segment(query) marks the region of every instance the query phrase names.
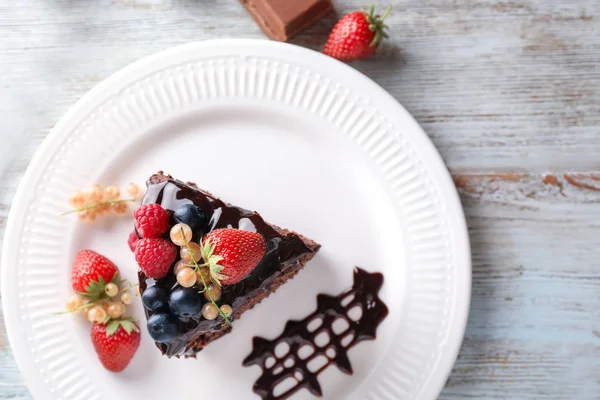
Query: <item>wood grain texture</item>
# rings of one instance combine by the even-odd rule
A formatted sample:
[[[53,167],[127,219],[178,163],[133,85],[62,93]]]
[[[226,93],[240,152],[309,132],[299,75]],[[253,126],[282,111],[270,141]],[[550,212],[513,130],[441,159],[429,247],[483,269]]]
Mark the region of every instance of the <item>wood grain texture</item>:
[[[441,399],[600,399],[600,264],[597,248],[600,208],[600,133],[600,3],[596,0],[394,0],[377,2],[381,8],[391,2],[396,10],[388,22],[393,36],[379,57],[353,65],[383,86],[411,112],[428,133],[452,171],[463,200],[473,247],[473,303],[465,343]],[[135,60],[171,46],[192,41],[223,37],[264,37],[237,0],[26,0],[18,1],[0,0],[0,223],[0,242],[14,191],[37,146],[65,111],[98,82]],[[0,321],[0,399],[30,399],[11,357]],[[319,50],[337,17],[332,14],[294,39],[293,43]],[[338,16],[366,5],[363,0],[334,0]]]
[[[466,212],[472,248],[473,270],[473,294],[470,317],[461,353],[442,396],[443,399],[597,399],[600,395],[600,339],[597,334],[600,327],[600,263],[595,237],[600,226],[600,182],[596,174],[513,174],[461,175],[453,176]]]

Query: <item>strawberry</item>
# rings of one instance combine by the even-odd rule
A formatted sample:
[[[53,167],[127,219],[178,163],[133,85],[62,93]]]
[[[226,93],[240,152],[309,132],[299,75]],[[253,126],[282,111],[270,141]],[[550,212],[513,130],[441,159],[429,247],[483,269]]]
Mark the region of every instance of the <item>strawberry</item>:
[[[135,322],[127,319],[121,320],[112,320],[107,324],[94,324],[92,328],[91,335],[92,342],[99,359],[106,369],[113,372],[119,372],[125,369],[132,359],[139,346],[141,337],[139,328]]]
[[[202,248],[203,258],[208,265],[211,273],[211,279],[218,284],[234,284],[239,282],[251,272],[262,259],[266,251],[266,243],[264,237],[256,232],[252,232],[235,229],[225,228],[227,229],[218,229],[211,232],[205,237]]]
[[[350,62],[366,58],[372,55],[383,43],[383,39],[389,37],[385,31],[387,27],[384,23],[385,18],[389,15],[391,7],[388,8],[383,16],[374,14],[374,6],[371,6],[369,13],[362,11],[350,13],[337,22],[332,31],[323,49],[323,53],[341,61]]]
[[[91,250],[82,250],[77,255],[73,264],[71,279],[73,289],[81,295],[89,300],[94,301],[106,296],[104,291],[107,283],[111,282],[119,284],[119,271],[115,264],[105,257]]]

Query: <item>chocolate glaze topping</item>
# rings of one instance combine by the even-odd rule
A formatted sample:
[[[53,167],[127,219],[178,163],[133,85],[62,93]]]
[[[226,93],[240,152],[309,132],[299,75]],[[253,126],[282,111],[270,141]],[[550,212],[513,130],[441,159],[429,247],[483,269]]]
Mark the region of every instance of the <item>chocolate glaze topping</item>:
[[[354,284],[352,288],[335,297],[323,294],[317,295],[317,310],[302,320],[292,320],[288,321],[282,334],[273,340],[269,340],[259,337],[253,338],[253,351],[243,362],[244,366],[259,365],[262,369],[262,374],[254,384],[253,389],[263,400],[276,400],[287,399],[302,388],[308,389],[313,395],[322,396],[322,390],[317,379],[318,375],[330,365],[335,365],[343,372],[351,375],[353,371],[348,356],[348,350],[361,341],[375,339],[378,326],[388,314],[388,308],[377,295],[383,283],[383,275],[379,273],[369,273],[357,267],[354,271]],[[283,393],[275,394],[276,387],[290,377],[297,382]],[[327,336],[326,344],[320,343],[316,336]],[[287,350],[277,354],[276,347],[283,345]],[[354,312],[356,308],[360,309],[360,316],[356,316]]]
[[[215,229],[224,228],[235,228],[260,233],[266,239],[267,249],[264,257],[255,269],[245,278],[237,284],[223,286],[220,304],[232,305],[234,317],[237,309],[261,290],[270,290],[270,284],[276,277],[289,268],[295,266],[302,255],[317,250],[308,248],[298,236],[290,232],[283,233],[276,227],[265,222],[259,214],[226,203],[208,193],[197,188],[195,184],[181,182],[160,173],[151,177],[147,183],[148,188],[142,203],[157,203],[167,210],[171,217],[171,226],[177,222],[173,219],[173,212],[178,206],[191,203],[202,209],[208,222],[203,232],[194,232],[193,240],[198,242],[201,236]],[[226,329],[223,318],[219,316],[216,320],[207,320],[201,317],[180,321],[179,336],[169,343],[156,343],[157,347],[167,356],[184,355],[194,355],[197,351],[190,345],[200,334]],[[156,281],[147,277],[139,270],[140,293],[154,284],[166,289],[169,292],[178,285],[174,274],[171,270],[164,278]],[[145,310],[147,318],[152,315],[151,311]],[[171,268],[179,260],[178,256]],[[168,238],[168,231],[164,237]]]

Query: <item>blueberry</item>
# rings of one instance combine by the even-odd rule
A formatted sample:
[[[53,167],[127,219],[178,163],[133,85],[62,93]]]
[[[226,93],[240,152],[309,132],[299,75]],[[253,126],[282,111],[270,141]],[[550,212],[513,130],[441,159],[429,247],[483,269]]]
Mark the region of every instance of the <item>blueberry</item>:
[[[173,315],[161,313],[154,314],[148,318],[147,324],[147,328],[150,335],[155,342],[164,343],[171,341],[178,336],[178,330],[179,322]]]
[[[174,212],[174,217],[177,222],[184,223],[190,226],[193,232],[200,230],[204,227],[205,221],[205,217],[204,213],[201,209],[196,206],[192,204],[186,204],[177,208]]]
[[[169,297],[169,306],[171,310],[177,317],[184,318],[196,317],[201,315],[203,300],[203,296],[199,294],[197,289],[180,287],[176,287],[171,293]]]
[[[165,290],[155,285],[147,288],[142,294],[142,302],[145,308],[152,311],[157,310],[166,306],[167,304],[167,295]]]

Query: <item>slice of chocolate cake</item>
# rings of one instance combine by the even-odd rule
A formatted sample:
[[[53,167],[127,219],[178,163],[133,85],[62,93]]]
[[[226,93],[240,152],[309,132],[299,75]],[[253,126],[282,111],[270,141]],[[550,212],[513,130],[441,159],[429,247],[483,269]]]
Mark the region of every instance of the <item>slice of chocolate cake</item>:
[[[159,237],[149,238],[136,249],[136,259],[140,265],[139,282],[150,334],[163,354],[169,356],[194,355],[206,345],[231,331],[231,323],[297,274],[319,249],[319,244],[298,234],[267,223],[259,214],[226,203],[191,183],[184,183],[160,172],[148,180],[142,207],[151,208],[145,216],[136,215],[136,230],[139,237],[152,236],[152,232],[158,232]],[[138,224],[153,224],[160,227],[158,231],[154,228]],[[160,272],[160,263],[164,264],[164,271]],[[150,206],[155,203],[163,207]],[[160,250],[163,254],[153,254]]]

